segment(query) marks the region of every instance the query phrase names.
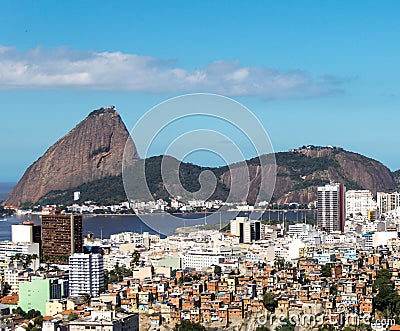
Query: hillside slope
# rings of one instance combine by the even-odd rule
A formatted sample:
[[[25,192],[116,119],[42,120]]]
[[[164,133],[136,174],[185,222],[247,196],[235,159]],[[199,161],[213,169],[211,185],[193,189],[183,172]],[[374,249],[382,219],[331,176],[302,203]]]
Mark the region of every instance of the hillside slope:
[[[389,169],[379,162],[361,155],[338,148],[333,148],[314,147],[310,148],[303,148],[289,152],[276,153],[277,171],[277,178],[273,198],[280,203],[297,202],[302,204],[316,200],[317,186],[323,185],[330,182],[339,182],[344,184],[349,189],[368,189],[374,194],[378,191],[389,191],[395,189],[396,185]],[[250,196],[250,200],[254,200],[258,189],[254,186]],[[257,159],[252,162],[258,168]]]
[[[316,200],[317,186],[323,185],[332,181],[337,181],[346,185],[347,189],[370,189],[374,194],[378,191],[387,191],[395,189],[396,184],[389,170],[379,162],[355,153],[349,152],[339,148],[317,148],[312,150],[306,149],[301,149],[289,152],[276,153],[277,175],[273,200],[282,203],[297,202],[303,204]],[[193,164],[182,162],[179,169],[179,176],[183,186],[187,191],[194,192],[200,189],[200,185],[198,179],[201,172],[205,170],[213,171],[218,180],[217,188],[213,194],[212,198],[225,200],[229,193],[231,175],[227,166],[218,168],[201,167]],[[92,200],[102,203],[113,202],[126,199],[124,192],[121,175],[80,186],[75,189],[81,191],[83,200]],[[145,162],[147,184],[153,197],[166,199],[170,197],[162,181],[160,168],[162,157],[158,156],[137,162]],[[254,203],[260,189],[267,192],[266,188],[260,188],[260,163],[258,157],[247,161],[251,182],[248,202]],[[72,189],[67,192],[52,192],[39,201],[43,203],[72,203]],[[135,189],[135,196],[138,200],[145,199],[145,194],[139,189]],[[244,165],[238,164],[231,168],[239,167]]]

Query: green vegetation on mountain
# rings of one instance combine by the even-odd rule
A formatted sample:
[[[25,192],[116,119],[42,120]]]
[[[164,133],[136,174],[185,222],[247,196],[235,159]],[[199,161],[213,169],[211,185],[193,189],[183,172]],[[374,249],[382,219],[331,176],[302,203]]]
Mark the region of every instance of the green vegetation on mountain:
[[[324,185],[332,181],[341,182],[349,189],[368,189],[375,193],[379,190],[392,190],[396,187],[393,178],[400,178],[400,172],[391,173],[388,169],[378,162],[355,153],[345,151],[339,148],[321,148],[319,149],[302,149],[294,151],[276,153],[277,175],[273,200],[282,204],[296,202],[303,204],[315,200],[317,186]],[[190,163],[181,162],[169,156],[164,158],[173,165],[172,169],[179,169],[179,180],[184,190],[182,191],[179,183],[167,188],[160,172],[164,156],[157,156],[142,160],[136,160],[131,171],[132,175],[140,177],[140,173],[145,166],[146,182],[135,186],[129,197],[138,200],[148,200],[149,194],[143,187],[148,186],[152,198],[168,200],[172,189],[174,196],[180,195],[184,197],[186,191],[192,193],[199,191],[201,187],[199,180],[200,174],[205,171],[211,171],[217,179],[217,184],[211,199],[220,199],[225,201],[229,193],[230,177],[229,169],[245,166],[249,166],[251,182],[248,202],[253,203],[259,191],[264,190],[258,186],[257,176],[260,176],[260,158],[254,158],[244,162],[217,168],[203,167]],[[51,191],[39,200],[39,204],[55,204],[68,205],[73,203],[73,191],[81,191],[80,203],[89,200],[101,204],[112,204],[127,200],[121,176],[110,176],[105,178],[86,183],[64,191]],[[263,163],[271,161],[271,156],[266,155]],[[171,170],[164,176],[174,176]]]
[[[39,200],[37,204],[46,204],[69,205],[73,204],[73,192],[78,191],[81,193],[79,203],[87,201],[93,201],[99,204],[115,204],[127,200],[122,180],[122,176],[112,176],[102,179],[93,181],[65,191],[51,191]],[[145,160],[145,172],[147,185],[152,195],[156,199],[163,199],[168,200],[170,197],[167,190],[163,184],[161,170],[162,156],[158,156],[149,158]],[[181,162],[179,168],[179,178],[184,189],[190,192],[197,192],[200,188],[200,184],[198,179],[201,173],[206,170],[214,171],[214,168],[203,167],[198,166],[190,163],[185,163]],[[219,182],[211,199],[225,199],[229,193],[229,190],[223,183]],[[138,189],[136,198],[139,200],[144,196],[142,191]],[[141,171],[140,168],[142,160],[138,160],[137,171]],[[217,172],[219,168],[215,168]]]
[[[97,180],[87,183],[85,183],[75,188],[63,191],[52,191],[47,194],[38,201],[38,204],[70,205],[74,203],[73,198],[73,193],[77,191],[81,192],[79,203],[87,201],[94,201],[98,203],[107,205],[119,203],[126,200],[126,196],[124,190],[121,176],[111,176],[106,178]]]
[[[331,167],[338,167],[339,165],[336,159],[329,157],[311,157],[301,153],[295,152],[281,152],[275,154],[276,161],[277,165],[284,167],[290,171],[289,176],[297,179],[301,176],[305,176],[309,175],[313,173],[327,170]]]

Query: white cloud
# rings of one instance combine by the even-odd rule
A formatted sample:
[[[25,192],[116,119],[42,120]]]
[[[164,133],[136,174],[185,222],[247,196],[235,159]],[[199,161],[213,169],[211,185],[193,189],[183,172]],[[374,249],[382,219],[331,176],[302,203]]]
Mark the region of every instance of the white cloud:
[[[39,47],[25,51],[20,51],[15,48],[0,46],[0,89],[22,89],[26,90],[43,89],[63,89],[67,88],[93,90],[106,90],[160,93],[212,92],[232,96],[254,95],[269,98],[313,97],[326,95],[340,91],[340,85],[337,79],[329,75],[324,75],[319,78],[314,78],[301,71],[289,71],[285,72],[263,67],[245,67],[236,62],[216,61],[204,67],[193,70],[188,70],[175,66],[169,61],[164,61],[156,58],[118,52],[84,52],[74,51],[66,48],[43,49]]]

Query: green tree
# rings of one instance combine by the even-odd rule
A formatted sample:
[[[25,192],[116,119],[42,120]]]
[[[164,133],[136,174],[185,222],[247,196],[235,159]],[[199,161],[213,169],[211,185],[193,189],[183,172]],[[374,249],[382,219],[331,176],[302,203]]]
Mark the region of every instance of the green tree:
[[[317,330],[320,331],[334,331],[336,330],[334,326],[332,325],[325,325],[321,327]]]
[[[131,265],[131,267],[137,266],[139,263],[140,257],[140,253],[138,251],[134,251],[132,254]]]
[[[276,307],[278,306],[278,303],[273,293],[272,292],[268,292],[263,295],[263,304],[266,309],[271,312],[274,312]]]
[[[270,329],[268,327],[264,326],[258,326],[256,329],[256,331],[270,331]]]
[[[283,258],[278,258],[280,259],[277,259],[274,263],[275,268],[280,271],[281,270],[285,267],[284,266],[285,262]]]
[[[3,286],[3,295],[8,295],[10,293],[11,289],[11,285],[6,282],[5,282]]]
[[[333,284],[330,288],[330,294],[336,296],[337,294],[337,284]]]
[[[323,277],[331,277],[331,266],[330,264],[327,264],[323,265],[321,269],[321,273]]]
[[[181,284],[188,282],[192,282],[193,280],[194,279],[190,276],[186,275],[185,276],[181,277],[183,276],[179,277],[178,282],[179,285],[183,285]]]
[[[36,309],[32,309],[28,311],[24,317],[30,319],[32,319],[36,317],[41,316],[41,315],[40,311],[34,310]]]
[[[41,315],[39,316],[37,316],[34,320],[34,322],[36,326],[40,326],[41,327],[43,323],[43,316]]]
[[[18,306],[17,308],[12,309],[12,313],[16,315],[21,315],[23,317],[27,316],[26,315],[25,311],[23,310],[22,309],[22,308]]]
[[[174,331],[206,331],[206,328],[202,325],[201,324],[192,322],[187,320],[183,320],[175,325]]]
[[[126,312],[124,308],[120,307],[116,307],[115,310],[116,313],[125,313]]]
[[[68,321],[73,321],[77,319],[78,319],[78,314],[74,313],[76,312],[71,312],[68,316]]]
[[[216,275],[220,275],[222,272],[222,270],[220,266],[219,265],[215,265],[214,268],[214,272]]]
[[[92,298],[90,294],[86,293],[87,294],[84,294],[82,298],[82,302],[86,305],[90,306],[91,302],[91,298]]]
[[[40,311],[33,309],[32,309],[27,312],[23,311],[21,307],[18,307],[14,309],[13,308],[12,313],[16,315],[21,315],[23,318],[28,319],[35,319],[38,323],[39,324],[43,321],[42,316]]]
[[[279,326],[274,330],[277,331],[294,331],[295,329],[295,325],[292,324],[288,319],[284,319],[281,323],[283,324]]]
[[[394,290],[394,284],[391,279],[392,275],[390,271],[386,269],[381,269],[377,271],[377,275],[374,283],[373,284],[373,290],[377,293],[373,300],[374,308],[386,314],[388,313],[391,316],[394,312],[399,314],[398,303],[400,302],[400,298],[398,294]]]
[[[127,268],[123,266],[115,265],[113,270],[109,271],[105,269],[104,276],[104,287],[107,288],[107,285],[110,284],[118,282],[124,277],[128,277],[133,275],[132,270],[128,269]]]
[[[298,280],[298,281],[301,285],[305,285],[310,284],[310,280],[304,275],[301,275]]]

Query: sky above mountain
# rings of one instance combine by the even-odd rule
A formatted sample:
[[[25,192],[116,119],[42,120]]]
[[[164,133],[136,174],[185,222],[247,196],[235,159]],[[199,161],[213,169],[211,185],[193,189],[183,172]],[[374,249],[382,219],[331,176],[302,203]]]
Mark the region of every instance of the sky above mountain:
[[[24,170],[50,146],[79,122],[92,110],[114,104],[129,129],[151,108],[164,100],[184,93],[205,92],[220,94],[240,102],[254,113],[268,133],[275,151],[282,151],[308,144],[339,146],[377,159],[393,170],[400,168],[400,156],[397,152],[400,91],[400,45],[398,39],[400,28],[398,17],[400,3],[396,1],[306,1],[253,2],[209,1],[194,2],[178,1],[96,1],[4,1],[0,2],[0,96],[2,101],[0,138],[3,158],[0,167],[0,182],[17,181]],[[220,158],[204,158],[195,153],[187,160],[206,165],[221,164]],[[253,157],[255,151],[244,149],[245,157]],[[154,154],[162,150],[155,146]]]

